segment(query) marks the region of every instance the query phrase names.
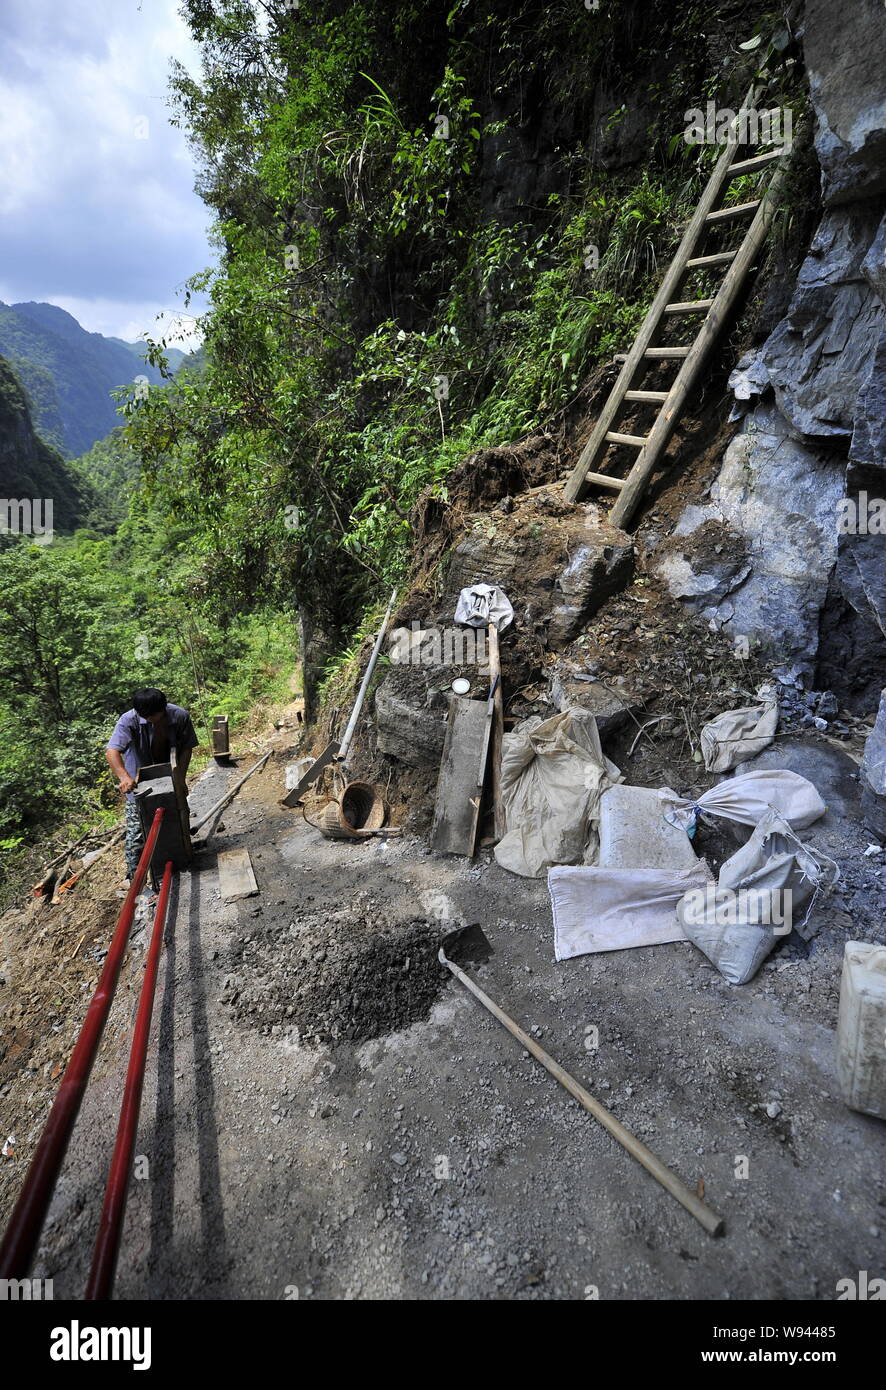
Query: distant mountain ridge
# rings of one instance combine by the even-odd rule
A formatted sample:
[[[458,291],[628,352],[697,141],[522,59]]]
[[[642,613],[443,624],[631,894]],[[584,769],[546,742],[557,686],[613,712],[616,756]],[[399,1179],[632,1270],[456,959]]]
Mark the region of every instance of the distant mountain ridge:
[[[119,387],[129,385],[141,374],[156,385],[163,381],[159,371],[140,359],[145,345],[86,331],[73,316],[54,304],[29,302],[7,305],[0,302],[0,353],[8,359],[26,393],[34,426],[41,438],[69,459],[85,454],[97,440],[104,439],[121,421],[109,392]],[[167,350],[170,369],[176,370],[187,355],[179,349]]]

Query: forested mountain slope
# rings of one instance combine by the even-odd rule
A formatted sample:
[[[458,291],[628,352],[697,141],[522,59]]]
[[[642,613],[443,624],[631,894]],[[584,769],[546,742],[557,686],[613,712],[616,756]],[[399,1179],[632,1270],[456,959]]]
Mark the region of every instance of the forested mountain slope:
[[[128,342],[85,331],[73,316],[53,304],[35,302],[10,305],[0,304],[0,350],[11,362],[30,400],[35,427],[45,440],[69,458],[85,453],[95,441],[103,438],[120,422],[110,391],[131,383],[140,374],[156,385],[163,380],[159,370],[141,360],[145,344]],[[171,369],[178,366],[185,354],[176,348],[167,353]]]

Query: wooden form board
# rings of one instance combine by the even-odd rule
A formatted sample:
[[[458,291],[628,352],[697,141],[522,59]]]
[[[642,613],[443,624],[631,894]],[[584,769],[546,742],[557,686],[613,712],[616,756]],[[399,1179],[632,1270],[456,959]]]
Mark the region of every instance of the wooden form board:
[[[162,806],[165,813],[150,867],[151,880],[155,888],[159,886],[167,859],[178,869],[186,868],[192,860],[192,847],[190,833],[190,819],[185,782],[173,751],[170,762],[142,766],[138,773],[135,794],[144,833],[148,833],[156,810]]]
[[[295,807],[306,790],[333,761],[339,755],[340,745],[333,741],[325,748],[298,782],[281,800],[281,804],[290,807]]]
[[[490,681],[493,689],[493,717],[490,747],[491,769],[491,787],[494,818],[494,833],[497,841],[505,835],[506,825],[501,792],[501,766],[504,725],[504,706],[498,630],[494,623],[488,626],[489,666]]]
[[[431,845],[436,852],[459,854],[470,857],[474,854],[481,788],[477,785],[484,745],[488,746],[487,702],[454,696],[450,701],[445,740],[437,787]]]
[[[245,849],[234,849],[220,852],[218,856],[218,868],[220,895],[223,901],[228,903],[255,895],[259,891],[252,867],[249,852]]]
[[[215,758],[226,758],[229,754],[229,721],[227,716],[216,716],[213,720],[213,725],[211,733],[212,739],[212,750]]]

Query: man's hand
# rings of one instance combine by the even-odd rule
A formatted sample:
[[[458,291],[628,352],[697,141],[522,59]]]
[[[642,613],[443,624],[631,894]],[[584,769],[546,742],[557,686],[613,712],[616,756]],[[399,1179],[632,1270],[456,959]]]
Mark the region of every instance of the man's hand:
[[[126,770],[123,758],[119,750],[107,747],[105,757],[112,771],[117,778],[121,792],[126,794],[132,791],[136,784],[135,779]]]

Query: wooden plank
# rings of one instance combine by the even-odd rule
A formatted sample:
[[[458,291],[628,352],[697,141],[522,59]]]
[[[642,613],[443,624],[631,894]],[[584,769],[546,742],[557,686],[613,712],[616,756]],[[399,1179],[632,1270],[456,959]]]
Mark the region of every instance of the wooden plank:
[[[483,737],[477,769],[476,793],[472,799],[473,808],[473,816],[471,832],[471,858],[476,853],[480,828],[480,818],[489,763],[495,717],[495,696],[499,682],[499,675],[492,680],[489,694],[487,698]],[[492,661],[490,656],[490,676],[492,668]]]
[[[434,818],[431,835],[431,848],[439,852],[472,856],[478,812],[477,777],[487,724],[487,702],[454,696],[450,701],[444,745],[436,794]]]
[[[749,173],[765,167],[783,156],[783,150],[775,150],[734,163],[730,167],[730,173],[732,177]]]
[[[152,881],[156,887],[167,861],[171,860],[176,868],[183,869],[191,863],[192,851],[187,815],[182,816],[180,806],[179,791],[172,776],[162,777],[147,780],[140,777],[134,792],[144,832],[148,833],[157,809],[163,808],[164,814],[150,866]]]
[[[669,400],[660,412],[650,433],[645,449],[640,453],[610,514],[610,523],[617,527],[625,527],[631,520],[651,475],[677,424],[681,412],[711,348],[737,298],[745,278],[765,239],[775,213],[777,194],[786,175],[786,166],[782,163],[777,168],[742,244],[723,281],[714,303],[671,389]]]
[[[703,256],[691,259],[687,264],[687,269],[692,269],[726,264],[732,261],[737,254],[737,250],[730,250],[730,251]]]
[[[252,867],[248,850],[242,848],[219,852],[218,859],[219,889],[222,901],[228,903],[256,895],[259,891]]]
[[[211,732],[213,758],[227,758],[229,754],[229,721],[227,716],[215,716],[213,720],[213,726]]]
[[[153,781],[163,778],[171,778],[174,774],[173,764],[170,762],[165,762],[151,765],[145,765],[139,768],[136,778],[137,783]]]
[[[687,269],[687,264],[705,228],[708,215],[715,206],[727,182],[737,145],[736,136],[741,110],[730,125],[723,151],[716,163],[708,183],[687,226],[677,252],[667,271],[641,328],[628,354],[621,371],[589,439],[567,481],[563,499],[570,504],[578,501],[587,488],[587,474],[596,461],[606,435],[611,429],[624,398],[624,392],[634,386],[635,378],[642,367],[649,348],[653,346],[660,329],[663,307],[674,301]],[[749,91],[742,105],[742,110],[753,105],[757,92],[756,83]]]
[[[165,806],[164,826],[152,860],[151,870],[155,885],[159,883],[167,859],[172,858],[177,868],[183,867],[192,857],[190,818],[185,781],[178,766],[176,753],[173,748],[168,762],[142,766],[137,775],[136,797],[144,787],[153,787],[151,808],[149,812],[141,810],[146,834],[158,805]],[[172,799],[166,798],[167,782],[171,784],[174,795]],[[174,831],[168,823],[174,815],[178,823]],[[163,853],[163,845],[170,846],[170,852]],[[162,797],[159,790],[163,786]]]
[[[293,808],[307,789],[320,775],[324,770],[339,755],[340,745],[334,741],[328,744],[305,773],[297,784],[281,800],[281,804]]]
[[[501,765],[504,718],[503,681],[502,677],[498,631],[493,624],[490,628],[489,653],[490,679],[494,686],[494,710],[491,749],[491,789],[493,805],[495,837],[497,841],[505,835],[506,823],[501,791]]]

